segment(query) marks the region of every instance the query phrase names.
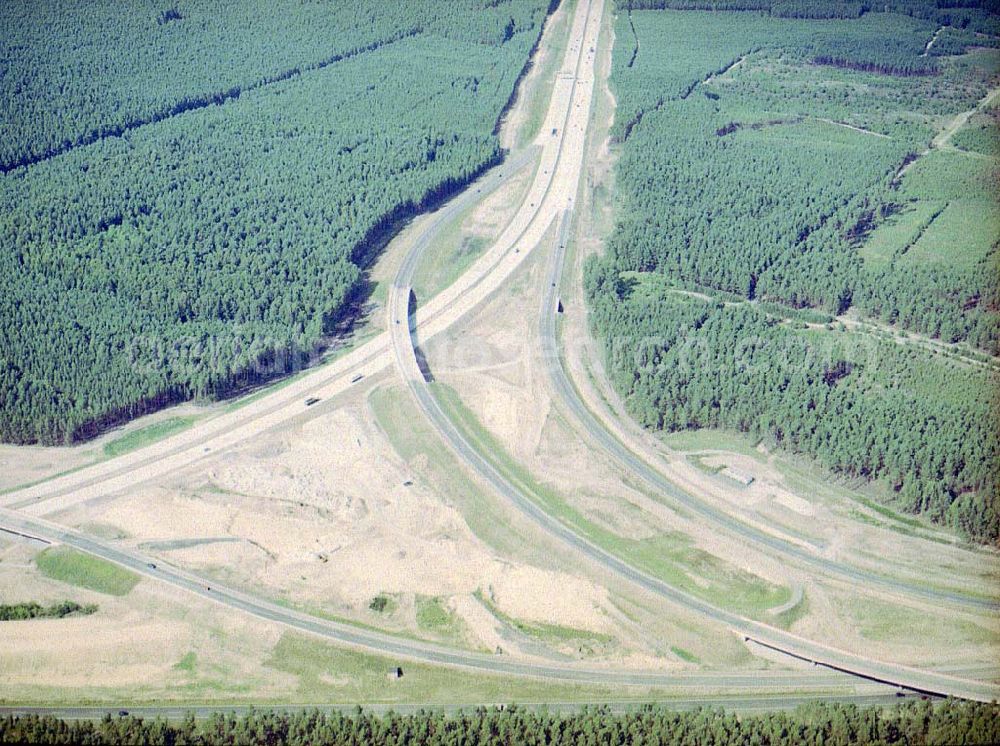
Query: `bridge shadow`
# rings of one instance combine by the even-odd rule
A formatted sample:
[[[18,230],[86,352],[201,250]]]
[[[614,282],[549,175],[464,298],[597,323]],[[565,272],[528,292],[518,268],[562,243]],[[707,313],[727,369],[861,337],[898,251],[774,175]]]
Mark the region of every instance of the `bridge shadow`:
[[[411,287],[409,294],[407,309],[407,321],[411,338],[413,341],[414,349],[417,365],[426,383],[430,383],[435,380],[424,352],[420,346],[416,330],[415,314],[417,306],[417,299],[414,291]]]

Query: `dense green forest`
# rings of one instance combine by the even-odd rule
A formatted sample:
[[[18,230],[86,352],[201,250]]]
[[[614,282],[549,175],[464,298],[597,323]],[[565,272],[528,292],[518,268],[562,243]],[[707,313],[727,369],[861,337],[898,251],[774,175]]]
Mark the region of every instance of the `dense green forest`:
[[[957,132],[951,142],[957,147],[964,150],[975,152],[995,158],[1000,157],[1000,109],[994,106],[972,116],[965,126]]]
[[[946,148],[921,157],[940,127],[958,113],[974,109],[998,81],[996,52],[979,50],[954,59],[923,54],[941,19],[910,2],[909,12],[814,13],[812,19],[776,17],[790,13],[622,10],[617,18],[612,80],[617,106],[613,134],[620,144],[618,218],[605,257],[588,265],[586,282],[593,323],[605,343],[610,375],[635,416],[651,427],[669,430],[713,426],[734,428],[813,457],[845,476],[878,482],[899,504],[987,540],[998,538],[996,408],[990,393],[998,384],[994,363],[934,355],[926,348],[816,325],[808,330],[786,320],[804,312],[821,319],[848,313],[947,343],[961,342],[995,356],[1000,341],[995,182],[997,162]],[[983,151],[982,114],[956,134],[956,146]],[[690,289],[739,303],[717,304],[691,297]],[[918,70],[929,59],[934,70]]]
[[[620,0],[619,6],[628,10],[649,9],[705,10],[727,12],[760,12],[778,18],[827,19],[852,19],[874,12],[899,14],[930,21],[935,24],[973,33],[996,35],[1000,32],[1000,24],[996,16],[1000,9],[998,0],[732,0]]]
[[[986,377],[910,347],[853,333],[815,330],[783,322],[750,302],[724,303],[690,296],[661,282],[660,276],[623,278],[604,264],[587,276],[595,323],[609,336],[608,367],[616,389],[628,392],[630,412],[645,426],[671,431],[692,427],[720,427],[743,431],[793,451],[812,454],[827,467],[853,477],[883,479],[896,493],[900,507],[945,521],[972,534],[995,531],[999,520],[994,502],[974,498],[995,493],[998,444],[995,418],[983,390]]]
[[[443,40],[499,47],[516,35],[537,32],[540,4],[518,0],[504,2],[411,0],[405,3],[267,2],[234,3],[230,0],[197,0],[170,5],[159,0],[135,0],[123,13],[120,4],[102,0],[9,0],[0,13],[0,57],[5,61],[0,90],[5,106],[0,115],[4,135],[0,147],[0,169],[6,171],[76,146],[202,106],[221,103],[267,84],[299,76],[409,36],[428,35]]]
[[[50,716],[7,716],[0,719],[0,743],[75,744],[123,744],[128,743],[213,746],[217,744],[269,744],[273,746],[399,744],[427,745],[478,744],[531,746],[535,744],[609,746],[640,743],[652,746],[776,746],[872,744],[919,746],[926,744],[991,744],[1000,741],[1000,714],[996,705],[950,701],[934,704],[923,700],[889,708],[820,703],[804,705],[791,712],[738,715],[718,709],[698,709],[681,713],[656,705],[642,705],[623,713],[615,713],[604,707],[585,708],[576,713],[563,715],[517,708],[481,708],[453,715],[430,711],[409,715],[390,713],[380,716],[359,711],[349,715],[311,711],[296,713],[256,711],[241,716],[217,714],[201,722],[188,715],[182,722],[107,716],[99,721],[63,721]]]
[[[494,130],[538,39],[549,5],[543,0],[382,3],[378,1],[236,3],[231,0],[194,0],[171,7],[144,1],[123,7],[107,0],[54,3],[10,2],[0,6],[4,106],[0,186],[0,440],[62,444],[93,435],[107,425],[192,396],[220,396],[245,382],[300,366],[347,313],[363,285],[361,270],[397,221],[451,193],[502,157]]]

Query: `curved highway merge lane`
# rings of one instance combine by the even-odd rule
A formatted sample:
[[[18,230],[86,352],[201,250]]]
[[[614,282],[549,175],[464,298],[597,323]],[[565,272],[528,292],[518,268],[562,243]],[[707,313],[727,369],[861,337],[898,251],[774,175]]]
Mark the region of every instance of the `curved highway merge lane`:
[[[673,603],[729,627],[745,639],[813,663],[873,680],[924,692],[990,702],[1000,696],[1000,686],[871,659],[818,643],[718,608],[632,566],[584,538],[539,507],[472,446],[437,403],[418,364],[413,336],[417,330],[410,313],[412,278],[420,259],[421,246],[415,246],[404,260],[389,292],[387,321],[397,368],[426,417],[453,451],[484,481],[536,524],[578,552],[622,578]],[[562,161],[557,158],[552,182],[538,207],[532,202],[526,227],[509,246],[499,241],[498,248],[524,253],[541,241],[549,224],[573,201],[565,196],[574,194],[582,171],[585,133],[593,86],[593,55],[583,55],[583,48],[595,48],[602,6],[599,1],[596,8],[590,7],[584,20],[587,30],[584,47],[578,49],[563,138],[575,141],[571,148],[562,147]],[[559,238],[565,238],[566,219],[563,215]],[[590,84],[577,86],[576,80],[586,80]],[[581,98],[573,102],[574,94]]]
[[[988,599],[897,580],[822,557],[797,544],[743,522],[688,493],[670,481],[648,462],[633,452],[601,421],[588,409],[568,377],[559,351],[556,327],[559,299],[559,290],[572,213],[567,209],[561,222],[555,250],[550,261],[541,305],[539,330],[545,367],[557,396],[599,446],[628,473],[637,476],[657,494],[669,496],[704,520],[736,537],[766,548],[806,566],[857,585],[882,589],[894,594],[993,612],[1000,611],[1000,604]]]
[[[502,657],[477,655],[319,619],[253,597],[141,555],[37,518],[78,503],[110,495],[193,463],[213,453],[245,441],[304,412],[306,398],[327,398],[348,388],[360,375],[372,375],[395,362],[427,413],[444,434],[451,424],[443,414],[433,417],[434,398],[422,399],[419,390],[428,392],[416,363],[411,332],[432,336],[444,330],[496,290],[541,242],[553,219],[572,206],[580,174],[593,85],[593,57],[604,4],[601,0],[581,0],[575,11],[563,69],[557,76],[547,117],[535,178],[523,205],[496,244],[457,281],[416,312],[412,320],[408,313],[412,273],[421,252],[439,226],[480,197],[471,189],[431,217],[422,239],[418,240],[389,294],[390,330],[348,354],[235,411],[220,415],[150,447],[1,497],[0,503],[22,510],[0,509],[0,522],[5,528],[51,542],[60,542],[242,611],[372,652],[489,672],[577,681],[663,686],[696,681],[747,687],[766,679],[819,687],[844,680],[828,671],[682,675],[519,663]],[[500,491],[546,529],[617,574],[664,597],[731,626],[743,636],[836,669],[914,689],[979,699],[997,697],[997,688],[963,679],[857,658],[715,608],[638,571],[574,534],[514,489],[463,441],[453,427],[446,440]],[[522,167],[535,155],[519,156],[478,183],[509,178],[523,157]]]
[[[729,690],[756,685],[787,691],[802,689],[842,693],[852,682],[828,671],[752,671],[737,673],[714,673],[617,670],[554,664],[540,664],[513,660],[507,657],[458,650],[316,617],[264,600],[133,551],[117,547],[109,542],[91,537],[41,519],[28,517],[16,511],[0,508],[0,524],[12,531],[54,544],[61,544],[114,563],[144,577],[163,582],[219,604],[372,654],[461,668],[484,673],[550,679],[565,682],[635,686],[709,688]]]

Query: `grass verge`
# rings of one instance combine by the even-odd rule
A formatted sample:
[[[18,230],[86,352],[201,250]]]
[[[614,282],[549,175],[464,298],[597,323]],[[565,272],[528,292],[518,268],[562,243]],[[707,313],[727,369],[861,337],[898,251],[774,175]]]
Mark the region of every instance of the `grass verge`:
[[[446,630],[452,626],[455,620],[453,616],[442,604],[439,598],[422,596],[418,595],[416,599],[416,619],[418,627],[425,630],[434,631]]]
[[[189,673],[194,673],[197,665],[197,654],[193,651],[189,651],[173,666],[173,670]]]
[[[596,645],[606,646],[615,642],[615,638],[609,634],[555,624],[539,622],[530,622],[517,619],[506,614],[499,609],[490,597],[483,593],[482,589],[477,589],[474,595],[490,612],[496,618],[507,625],[528,636],[547,643],[588,643]]]
[[[698,657],[686,650],[677,646],[671,645],[670,649],[677,657],[686,662],[692,663],[696,663],[700,662]]]
[[[453,284],[497,239],[508,221],[502,221],[495,230],[484,233],[468,229],[467,225],[477,210],[497,199],[497,192],[492,192],[465,208],[442,227],[426,250],[416,270],[413,280],[413,291],[419,303],[424,303]],[[508,205],[517,205],[522,203],[533,182],[537,167],[537,162],[521,167],[519,172],[508,185],[499,190],[511,189],[512,193],[504,202]]]
[[[792,596],[789,588],[772,584],[759,577],[735,567],[704,551],[691,546],[688,538],[679,534],[661,534],[648,539],[631,539],[620,536],[590,521],[551,489],[537,482],[482,425],[466,407],[453,389],[437,381],[430,386],[449,419],[456,424],[473,447],[499,470],[505,478],[553,517],[570,527],[579,535],[613,555],[677,588],[720,607],[760,618],[769,609],[787,602]]]
[[[123,596],[129,593],[139,581],[139,576],[102,559],[94,557],[64,546],[58,546],[43,550],[36,558],[36,564],[40,572],[51,579],[111,595]]]
[[[107,443],[103,447],[103,454],[107,457],[115,457],[143,447],[188,428],[199,418],[195,415],[179,417],[173,417],[149,425],[133,431]]]
[[[624,693],[638,699],[647,698],[652,690],[645,687],[605,687],[590,685],[557,684],[508,676],[493,676],[370,655],[339,648],[296,633],[286,632],[263,665],[296,678],[296,687],[288,693],[291,700],[303,703],[339,701],[376,703],[419,702],[429,705],[491,702],[544,701],[567,702],[621,700]],[[404,672],[400,678],[390,678],[389,673],[398,666]]]

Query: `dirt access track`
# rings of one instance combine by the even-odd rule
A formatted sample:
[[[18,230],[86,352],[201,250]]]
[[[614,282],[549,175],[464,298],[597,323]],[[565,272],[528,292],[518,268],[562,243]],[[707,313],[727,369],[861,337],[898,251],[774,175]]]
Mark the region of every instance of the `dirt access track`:
[[[415,339],[423,335],[410,315],[412,278],[425,246],[415,245],[402,263],[390,292],[387,318],[397,368],[426,417],[457,456],[495,490],[517,506],[519,510],[575,551],[624,579],[707,618],[726,625],[743,636],[746,641],[805,660],[866,677],[919,690],[976,699],[992,699],[998,691],[993,686],[938,673],[877,661],[808,640],[772,626],[761,624],[706,603],[634,567],[591,542],[541,508],[503,474],[465,438],[436,401],[418,362]],[[570,125],[564,135],[571,147],[543,152],[541,179],[536,179],[528,200],[492,250],[506,252],[506,260],[515,265],[523,261],[524,256],[541,244],[554,217],[559,216],[556,249],[550,263],[541,306],[543,358],[549,363],[551,378],[562,383],[563,399],[579,405],[574,414],[589,425],[592,434],[599,438],[603,432],[580,403],[559,368],[554,325],[563,260],[573,199],[580,182],[586,145],[586,126]],[[571,100],[577,79],[593,79],[594,53],[590,50],[578,61],[588,69],[577,69],[574,78],[559,77],[552,102],[565,95],[558,84],[567,80]],[[654,471],[636,459],[630,466],[639,473],[642,466],[650,473],[646,480],[663,491],[672,487],[658,482]],[[631,454],[611,437],[601,441],[606,450],[620,449],[619,459],[627,462]],[[590,84],[582,102],[589,113],[593,88]],[[554,173],[550,181],[545,183],[549,162]],[[556,131],[560,122],[550,120],[545,123]]]
[[[306,397],[326,398],[349,387],[361,375],[370,376],[390,362],[382,336],[327,368],[315,370],[282,390],[144,451],[5,497],[5,502],[23,507],[21,511],[0,510],[0,522],[7,527],[67,545],[120,564],[145,577],[153,578],[233,608],[368,651],[480,670],[569,681],[665,685],[677,682],[677,673],[548,666],[458,651],[318,619],[260,599],[162,562],[140,552],[123,550],[112,543],[79,533],[37,517],[108,496],[184,466],[195,464],[207,455],[260,435],[275,425],[304,414]],[[433,336],[490,296],[521,263],[557,213],[542,211],[543,196],[571,202],[577,183],[594,76],[581,74],[593,59],[592,49],[600,28],[603,3],[579,2],[574,17],[562,73],[558,75],[540,140],[541,155],[535,178],[522,206],[506,232],[521,237],[527,227],[533,232],[523,244],[505,238],[479,259],[465,275],[418,314],[417,326]],[[474,187],[434,215],[427,222],[417,241],[425,244],[440,223],[473,200],[482,186]],[[508,166],[485,178],[507,179],[514,169]],[[831,682],[829,672],[802,681]],[[569,142],[576,159],[563,157]],[[745,680],[760,679],[755,673]]]
[[[115,461],[4,497],[7,504],[22,508],[22,517],[4,511],[5,519],[39,535],[57,536],[63,541],[197,593],[257,615],[357,645],[438,662],[563,679],[567,674],[511,663],[486,663],[486,659],[404,643],[393,637],[365,635],[345,625],[322,624],[286,610],[276,609],[220,586],[202,590],[198,577],[141,566],[145,558],[75,534],[27,516],[51,514],[75,504],[102,497],[198,461],[206,455],[244,441],[305,412],[304,397],[327,398],[349,387],[360,375],[371,376],[393,361],[385,334],[331,365],[312,372],[275,393],[160,444]],[[455,284],[416,312],[412,330],[422,338],[434,337],[488,297],[523,263],[556,218],[572,206],[579,179],[593,80],[593,54],[603,4],[579,3],[565,59],[573,64],[557,76],[548,116],[541,133],[542,153],[535,179],[519,211],[498,242]],[[923,672],[872,664],[868,677],[977,698],[993,693],[989,688],[970,688],[972,682],[932,675],[928,686]],[[408,312],[409,284],[396,282],[390,302],[389,324],[395,350],[412,350]],[[805,640],[792,642],[810,647],[809,660],[821,660],[829,652]],[[620,561],[611,568],[617,573],[643,584],[636,572]],[[457,205],[464,205],[462,197],[430,218],[430,227]],[[619,674],[602,670],[600,680],[611,681]],[[407,359],[402,363],[411,381],[414,365]],[[579,669],[569,680],[579,680]],[[501,168],[501,179],[510,175]]]

